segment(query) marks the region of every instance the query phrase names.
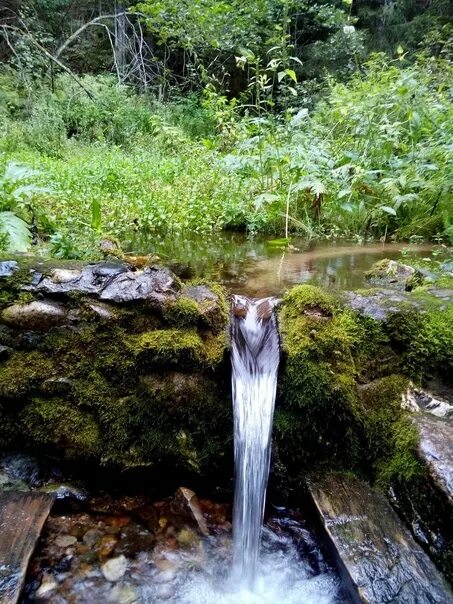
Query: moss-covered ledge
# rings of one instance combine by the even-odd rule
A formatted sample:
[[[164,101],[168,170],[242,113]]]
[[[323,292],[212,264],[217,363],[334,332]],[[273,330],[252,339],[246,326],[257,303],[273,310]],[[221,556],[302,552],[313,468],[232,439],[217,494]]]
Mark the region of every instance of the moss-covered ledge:
[[[166,268],[152,266],[139,271],[122,262],[106,262],[87,265],[29,260],[0,262],[0,448],[11,446],[42,452],[72,461],[109,465],[122,469],[147,466],[203,474],[216,471],[229,461],[232,425],[227,352],[229,304],[225,291],[219,285],[204,283],[183,283]]]

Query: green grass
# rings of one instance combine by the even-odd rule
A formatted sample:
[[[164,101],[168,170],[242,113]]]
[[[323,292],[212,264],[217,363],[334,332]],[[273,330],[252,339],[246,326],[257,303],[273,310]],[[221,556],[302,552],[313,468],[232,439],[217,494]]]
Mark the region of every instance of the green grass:
[[[0,183],[3,211],[15,213],[29,224],[33,222],[44,250],[61,257],[94,257],[102,236],[114,236],[125,246],[132,240],[199,235],[209,238],[222,229],[238,229],[253,233],[265,231],[284,236],[287,212],[289,232],[313,237],[336,236],[375,239],[437,238],[450,243],[453,239],[452,179],[453,169],[453,106],[451,89],[444,84],[453,73],[451,62],[420,57],[417,64],[404,66],[377,55],[346,84],[333,83],[311,115],[302,106],[299,112],[258,117],[241,113],[239,106],[212,92],[202,101],[191,96],[162,106],[153,99],[116,86],[109,76],[83,76],[84,84],[92,90],[96,100],[89,99],[67,76],[59,76],[54,94],[42,83],[24,91],[13,71],[0,72],[0,99],[5,101],[0,112],[0,169],[12,161],[33,167],[41,172],[29,181],[51,189],[14,199],[11,184]]]

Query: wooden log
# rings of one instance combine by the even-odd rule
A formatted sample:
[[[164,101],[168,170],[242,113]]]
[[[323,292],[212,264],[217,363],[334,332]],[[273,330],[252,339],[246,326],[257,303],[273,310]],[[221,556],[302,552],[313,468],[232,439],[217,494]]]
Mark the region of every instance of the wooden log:
[[[323,479],[309,483],[309,489],[333,549],[339,568],[350,587],[354,601],[367,604],[453,604],[453,595],[430,559],[412,537],[409,531],[395,513],[383,494],[356,479],[338,475],[327,475]]]
[[[45,522],[50,512],[54,500],[54,496],[43,493],[23,493],[7,492],[0,494],[0,604],[14,604],[18,601],[23,587],[30,558],[34,550]]]

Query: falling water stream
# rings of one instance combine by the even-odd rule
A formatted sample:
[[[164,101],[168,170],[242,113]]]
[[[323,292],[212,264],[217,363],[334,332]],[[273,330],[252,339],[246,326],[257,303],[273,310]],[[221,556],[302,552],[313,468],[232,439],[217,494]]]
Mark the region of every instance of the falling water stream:
[[[256,575],[270,461],[272,425],[277,381],[277,373],[279,361],[279,336],[273,308],[275,300],[270,298],[253,301],[240,296],[235,296],[233,302],[232,337],[232,385],[234,420],[235,490],[233,514],[233,574],[238,581],[252,588],[254,584]]]

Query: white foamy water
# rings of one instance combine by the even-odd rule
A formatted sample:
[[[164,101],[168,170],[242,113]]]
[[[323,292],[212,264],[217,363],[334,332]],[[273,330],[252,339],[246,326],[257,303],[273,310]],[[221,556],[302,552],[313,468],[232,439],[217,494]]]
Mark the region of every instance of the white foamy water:
[[[209,538],[203,541],[202,551],[166,553],[166,557],[177,571],[172,581],[161,582],[158,574],[149,577],[146,587],[143,587],[140,594],[145,604],[153,604],[164,600],[172,604],[332,604],[346,601],[340,595],[340,581],[332,570],[325,562],[319,548],[309,532],[293,523],[292,536],[265,528],[253,588],[249,588],[236,580],[231,574],[231,540],[225,536]],[[305,553],[300,553],[301,543]],[[148,572],[152,571],[152,565]]]

